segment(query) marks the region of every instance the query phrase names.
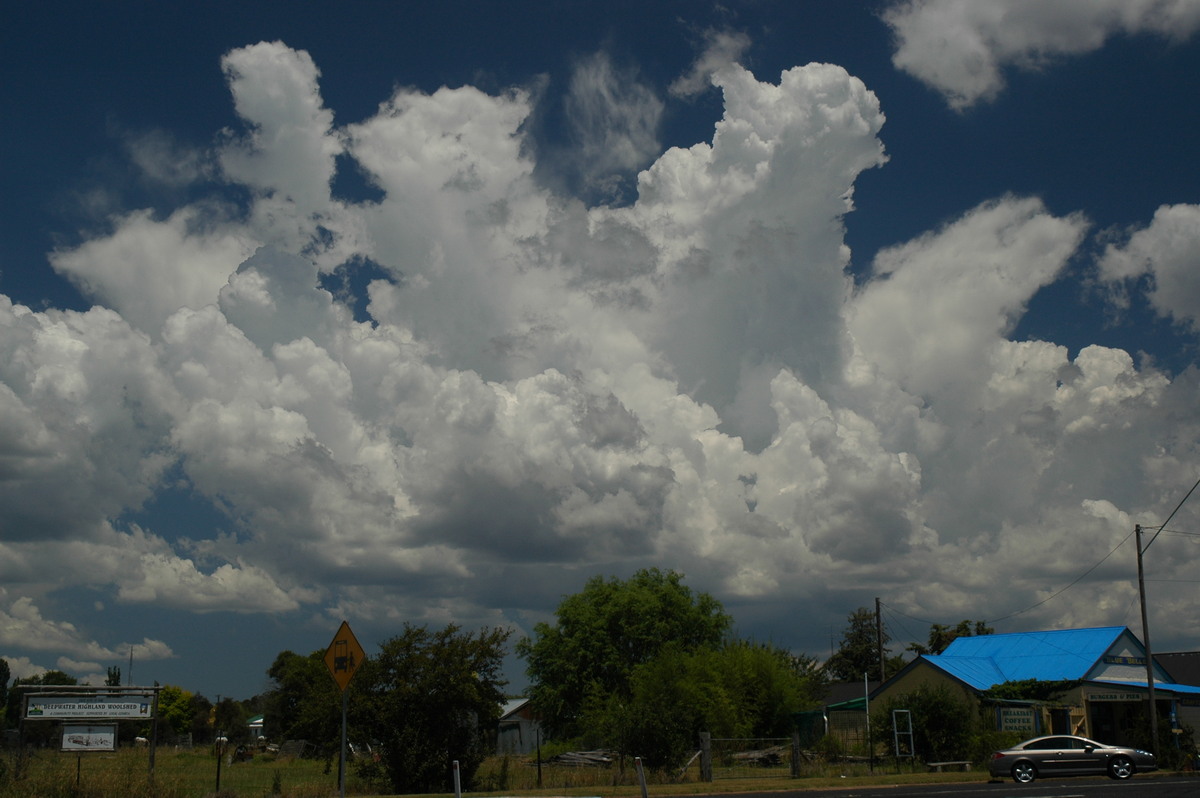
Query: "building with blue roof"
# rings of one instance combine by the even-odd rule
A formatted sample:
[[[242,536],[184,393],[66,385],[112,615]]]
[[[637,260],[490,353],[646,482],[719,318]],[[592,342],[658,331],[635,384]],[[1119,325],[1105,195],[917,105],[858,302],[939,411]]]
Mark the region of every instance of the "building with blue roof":
[[[978,706],[985,703],[994,710],[997,729],[1038,734],[1079,734],[1115,744],[1132,743],[1131,734],[1145,727],[1148,690],[1145,647],[1126,626],[958,637],[939,655],[921,655],[871,694],[871,703],[904,696],[922,686],[947,686]],[[1200,728],[1200,686],[1178,684],[1156,660],[1153,673],[1158,717]],[[1031,681],[1062,683],[1063,691],[1054,700],[1010,702],[990,699],[984,693],[1000,684]]]

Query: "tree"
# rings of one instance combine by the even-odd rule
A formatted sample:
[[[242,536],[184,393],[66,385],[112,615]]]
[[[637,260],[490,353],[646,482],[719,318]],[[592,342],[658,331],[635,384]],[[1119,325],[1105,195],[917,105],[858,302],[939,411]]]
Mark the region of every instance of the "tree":
[[[850,615],[839,647],[825,664],[825,669],[831,680],[843,682],[862,681],[864,674],[878,679],[880,668],[880,641],[874,612],[865,607],[860,607]],[[891,639],[885,630],[882,634],[883,653],[885,660],[885,679],[903,667],[903,661],[898,658],[888,658],[886,645]]]
[[[532,637],[520,640],[516,652],[527,661],[527,672],[531,680],[530,696],[548,733],[561,739],[577,737],[583,730],[579,720],[586,705],[596,706],[598,702],[629,701],[633,669],[652,660],[669,645],[684,653],[720,646],[732,623],[718,601],[706,593],[694,593],[683,584],[680,572],[643,568],[626,581],[598,576],[589,580],[581,592],[565,597],[555,612],[556,624],[538,623]]]
[[[227,697],[220,700],[213,708],[214,730],[223,732],[225,737],[233,744],[244,742],[249,738],[249,730],[247,724],[247,716],[240,702],[232,698]]]
[[[189,730],[192,735],[193,741],[211,742],[214,738],[216,729],[214,728],[215,708],[209,699],[201,694],[194,694],[190,700],[191,714],[191,720]]]
[[[994,628],[989,627],[982,621],[974,621],[964,620],[954,627],[938,624],[931,624],[927,646],[915,643],[907,649],[919,655],[935,655],[940,654],[957,638],[964,637],[995,634]]]
[[[462,782],[469,786],[479,766],[490,752],[492,735],[504,698],[501,668],[510,631],[502,629],[482,630],[475,636],[452,624],[437,632],[406,624],[402,633],[382,643],[378,657],[367,658],[356,672],[354,688],[364,693],[352,704],[354,728],[379,743],[378,754],[394,793],[447,792],[453,788],[451,762],[457,759]]]
[[[157,707],[159,720],[166,726],[166,730],[173,737],[179,737],[187,734],[190,730],[193,713],[192,702],[193,694],[180,687],[172,685],[165,685],[159,690]]]
[[[733,641],[719,648],[686,652],[674,644],[665,648],[651,661],[638,666],[633,672],[631,698],[621,702],[611,696],[588,703],[583,714],[583,724],[599,744],[616,747],[621,753],[639,754],[649,767],[677,766],[695,747],[698,733],[705,730],[719,737],[779,737],[791,734],[793,713],[816,706],[823,682],[809,660],[799,659],[777,647],[744,641]]]
[[[6,659],[0,659],[0,707],[7,707],[8,686],[11,675],[10,667]]]
[[[110,666],[107,670],[107,674],[105,682],[105,686],[113,687],[121,685],[121,668],[114,666]]]
[[[77,685],[77,679],[61,671],[51,670],[39,675],[15,679],[7,695],[6,715],[10,724],[14,726],[18,723],[24,708],[24,696],[30,691],[22,688],[28,686],[63,685]],[[27,731],[26,740],[34,744],[39,745],[49,744],[52,737],[52,727],[48,724],[34,724],[33,728]]]
[[[317,650],[304,657],[289,651],[280,652],[267,672],[275,685],[263,697],[264,731],[269,740],[304,739],[320,745],[337,740],[340,734],[340,702],[337,685],[332,679],[324,662],[324,651]]]

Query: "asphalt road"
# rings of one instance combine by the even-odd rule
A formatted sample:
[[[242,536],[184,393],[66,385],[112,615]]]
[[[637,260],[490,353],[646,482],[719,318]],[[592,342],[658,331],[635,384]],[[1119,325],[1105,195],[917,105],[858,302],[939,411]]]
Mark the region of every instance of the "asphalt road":
[[[989,783],[935,784],[904,786],[859,786],[819,790],[780,791],[765,793],[740,793],[737,798],[814,798],[814,796],[834,798],[925,798],[932,796],[975,798],[1196,798],[1200,793],[1200,777],[1154,776],[1136,776],[1125,783],[1102,778],[1068,778],[1040,780],[1024,785],[1010,781]]]

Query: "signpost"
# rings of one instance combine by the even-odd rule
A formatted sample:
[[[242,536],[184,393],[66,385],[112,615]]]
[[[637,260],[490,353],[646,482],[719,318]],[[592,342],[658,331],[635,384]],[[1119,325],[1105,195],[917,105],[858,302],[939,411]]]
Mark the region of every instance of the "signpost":
[[[339,791],[341,798],[345,798],[346,753],[347,745],[347,687],[351,679],[365,658],[365,652],[355,637],[347,622],[343,621],[328,648],[324,657],[325,663],[342,694],[342,726],[339,777]]]
[[[144,719],[152,717],[154,694],[149,692],[118,695],[95,694],[91,695],[42,695],[34,694],[27,696],[25,715],[26,719]]]
[[[61,750],[78,753],[116,750],[118,721],[149,721],[150,729],[148,776],[153,780],[157,734],[157,702],[159,687],[132,687],[106,686],[101,688],[71,685],[19,686],[23,694],[23,711],[20,718],[21,736],[26,722],[56,721],[62,729]],[[78,782],[81,759],[77,760],[77,778]]]

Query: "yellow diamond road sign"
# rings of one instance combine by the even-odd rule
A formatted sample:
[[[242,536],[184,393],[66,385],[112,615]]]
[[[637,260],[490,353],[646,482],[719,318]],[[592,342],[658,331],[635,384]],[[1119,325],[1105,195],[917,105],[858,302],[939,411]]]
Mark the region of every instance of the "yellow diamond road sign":
[[[345,691],[350,680],[365,657],[365,652],[355,637],[347,622],[343,621],[339,629],[324,656],[324,660],[333,678],[341,690]]]

